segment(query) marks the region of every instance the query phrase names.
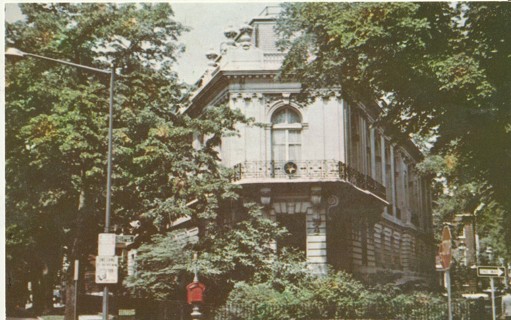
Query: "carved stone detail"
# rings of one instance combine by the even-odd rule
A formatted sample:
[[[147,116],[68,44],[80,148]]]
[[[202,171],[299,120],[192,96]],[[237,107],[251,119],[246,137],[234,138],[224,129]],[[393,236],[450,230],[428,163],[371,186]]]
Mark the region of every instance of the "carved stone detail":
[[[264,97],[262,93],[248,92],[231,92],[230,95],[230,99],[234,102],[238,100],[244,100],[245,102],[249,102],[254,99],[257,99],[261,101],[265,98]]]

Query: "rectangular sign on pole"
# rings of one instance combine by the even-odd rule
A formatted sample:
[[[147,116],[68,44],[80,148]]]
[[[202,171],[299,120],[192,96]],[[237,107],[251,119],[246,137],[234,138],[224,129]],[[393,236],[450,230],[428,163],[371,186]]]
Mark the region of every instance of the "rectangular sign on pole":
[[[135,235],[116,235],[116,243],[133,243],[135,240]]]
[[[73,280],[76,281],[79,279],[79,260],[75,260],[74,265],[74,276]]]
[[[112,233],[100,233],[98,236],[98,256],[115,256],[116,236],[116,234]]]
[[[96,283],[101,284],[110,284],[118,282],[118,256],[96,256]]]
[[[504,278],[506,275],[506,268],[502,266],[478,266],[477,269],[477,275],[480,277],[499,277]]]

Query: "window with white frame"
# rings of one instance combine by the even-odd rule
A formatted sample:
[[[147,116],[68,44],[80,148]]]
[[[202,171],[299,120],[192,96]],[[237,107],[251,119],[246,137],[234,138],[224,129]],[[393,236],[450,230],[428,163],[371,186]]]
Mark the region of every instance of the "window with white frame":
[[[301,118],[298,112],[294,108],[288,107],[284,107],[277,110],[273,115],[271,120],[272,124],[272,159],[275,161],[299,161],[301,157],[301,133],[302,127]]]

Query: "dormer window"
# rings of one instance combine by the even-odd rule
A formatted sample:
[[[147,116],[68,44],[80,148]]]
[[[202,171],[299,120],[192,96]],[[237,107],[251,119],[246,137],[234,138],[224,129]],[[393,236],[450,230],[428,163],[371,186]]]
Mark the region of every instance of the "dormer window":
[[[301,136],[302,124],[300,115],[296,109],[289,107],[284,107],[277,110],[273,115],[271,119],[272,125],[272,159],[275,161],[299,161],[301,157]]]

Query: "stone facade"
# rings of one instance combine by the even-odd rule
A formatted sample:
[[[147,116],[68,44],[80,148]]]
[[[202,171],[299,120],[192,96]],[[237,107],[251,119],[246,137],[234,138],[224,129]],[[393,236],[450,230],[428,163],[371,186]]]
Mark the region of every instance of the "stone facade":
[[[292,246],[305,251],[310,267],[321,275],[327,272],[329,267],[348,271],[363,277],[385,271],[399,275],[402,281],[426,281],[434,277],[434,259],[429,182],[418,175],[414,165],[422,156],[412,143],[396,144],[383,130],[373,124],[381,108],[378,104],[366,105],[344,99],[339,90],[331,89],[320,90],[310,103],[299,103],[295,98],[302,88],[298,82],[280,81],[275,78],[285,55],[275,49],[274,18],[267,9],[263,15],[255,18],[238,32],[232,28],[226,30],[227,41],[221,46],[218,54],[213,51],[207,53],[210,67],[203,76],[188,108],[182,111],[196,117],[206,108],[225,103],[254,119],[259,126],[238,125],[240,136],[224,137],[220,151],[222,164],[236,169],[236,184],[242,185],[246,196],[261,202],[265,209],[265,214],[288,228],[293,237],[286,242],[274,244],[278,246]],[[196,135],[194,146],[200,148],[202,138]]]

